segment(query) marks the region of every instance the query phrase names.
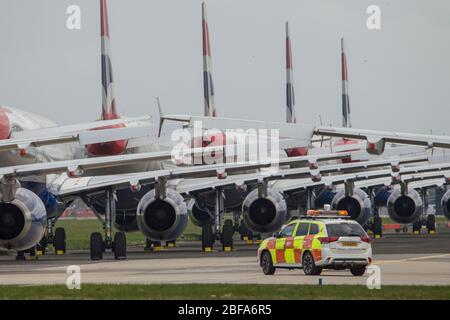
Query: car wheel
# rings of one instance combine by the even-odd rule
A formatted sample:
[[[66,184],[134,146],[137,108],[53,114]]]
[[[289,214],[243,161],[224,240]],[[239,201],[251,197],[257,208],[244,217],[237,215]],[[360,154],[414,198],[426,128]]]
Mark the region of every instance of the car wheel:
[[[366,267],[365,266],[363,267],[354,267],[350,269],[351,272],[353,276],[360,276],[364,275],[366,271]]]
[[[261,264],[262,270],[265,275],[272,275],[274,274],[276,269],[275,268],[273,265],[272,258],[270,252],[266,251],[265,251],[262,256],[261,259]]]
[[[312,254],[308,251],[303,255],[302,264],[303,270],[306,275],[320,275],[322,271],[322,269],[316,266]]]

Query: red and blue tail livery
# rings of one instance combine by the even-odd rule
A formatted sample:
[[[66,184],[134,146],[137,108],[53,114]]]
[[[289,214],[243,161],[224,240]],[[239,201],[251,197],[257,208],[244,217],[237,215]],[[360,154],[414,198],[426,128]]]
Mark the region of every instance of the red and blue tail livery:
[[[216,111],[214,101],[214,88],[212,76],[211,59],[211,53],[209,32],[207,18],[206,5],[203,1],[202,6],[202,33],[203,55],[203,73],[204,95],[204,116],[212,117],[216,117]]]
[[[341,38],[341,59],[342,81],[342,109],[343,121],[342,126],[349,128],[351,127],[350,114],[350,107],[348,89],[348,75],[347,60],[345,50],[344,38]]]

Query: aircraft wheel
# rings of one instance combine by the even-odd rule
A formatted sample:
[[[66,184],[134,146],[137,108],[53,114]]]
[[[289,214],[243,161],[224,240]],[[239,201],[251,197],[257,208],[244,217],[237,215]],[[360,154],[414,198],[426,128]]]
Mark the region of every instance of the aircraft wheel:
[[[213,247],[214,241],[214,233],[211,225],[207,224],[202,227],[202,251],[211,251]]]
[[[375,216],[373,219],[373,234],[375,238],[381,238],[382,236],[382,221],[381,217],[379,217]]]
[[[16,258],[17,261],[22,261],[26,260],[25,256],[25,252],[23,251],[17,251]]]
[[[90,243],[90,254],[91,260],[102,260],[103,258],[103,242],[101,233],[97,232],[95,232],[91,234]]]
[[[127,258],[127,250],[126,237],[124,232],[116,232],[114,236],[114,256],[115,260],[123,260]]]
[[[146,238],[146,244],[144,250],[147,251],[152,251],[153,249],[153,244],[151,239]]]
[[[239,232],[241,240],[248,240],[246,239],[248,231],[248,230],[243,220],[241,220],[239,226]]]
[[[230,220],[226,220],[223,227],[222,232],[222,239],[223,251],[232,251],[233,247],[233,233],[234,233],[232,221]]]
[[[29,249],[28,250],[29,255],[30,259],[35,259],[36,257],[36,246],[33,247]]]
[[[66,252],[66,233],[64,228],[56,228],[55,231],[54,235],[53,244],[55,252],[56,255],[65,254]]]
[[[430,233],[434,233],[436,229],[436,219],[435,215],[431,214],[427,216],[426,225],[429,234]]]
[[[45,255],[47,246],[48,244],[48,240],[46,235],[44,235],[40,242],[37,244],[36,249],[37,253],[41,255]]]
[[[246,234],[247,242],[250,244],[254,243],[253,242],[254,236],[253,232],[249,229],[247,227],[247,236]]]
[[[412,226],[413,232],[415,234],[420,234],[420,231],[422,226],[422,222],[419,218],[419,220],[415,221]]]

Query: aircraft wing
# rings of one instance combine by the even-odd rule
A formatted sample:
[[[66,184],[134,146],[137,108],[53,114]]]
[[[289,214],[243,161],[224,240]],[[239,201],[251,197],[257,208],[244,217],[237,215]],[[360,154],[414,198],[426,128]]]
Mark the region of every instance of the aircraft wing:
[[[386,142],[399,144],[416,145],[430,148],[434,147],[450,149],[450,137],[445,136],[431,135],[418,134],[383,131],[346,128],[327,127],[315,127],[315,135],[333,137],[338,137],[352,139],[365,140],[367,143],[366,148],[369,153],[376,154],[380,154],[384,152]]]
[[[61,161],[57,161],[42,163],[37,163],[6,167],[0,168],[0,176],[21,177],[63,173],[66,172],[71,177],[83,175],[85,171],[96,169],[127,165],[142,162],[170,160],[173,156],[171,151],[163,151],[159,152],[152,152],[99,157]],[[316,167],[318,161],[325,161],[336,160],[346,158],[351,158],[351,153],[336,153],[275,159],[268,159],[252,162],[239,162],[227,164],[220,164],[208,166],[188,166],[184,167],[188,171],[192,171],[194,175],[201,167],[205,168],[206,171],[210,169],[219,170],[225,165],[228,172],[232,172],[267,167],[291,165],[308,165],[311,167]],[[226,146],[214,146],[203,148],[195,148],[183,150],[184,155],[202,154],[206,151],[219,150],[223,152]]]
[[[378,155],[384,152],[386,142],[391,143],[422,146],[429,148],[436,147],[450,149],[450,137],[444,136],[384,131],[349,128],[333,127],[317,127],[310,125],[292,124],[276,122],[210,117],[179,115],[169,115],[160,117],[160,127],[165,120],[182,122],[187,127],[193,128],[196,123],[201,125],[204,129],[209,129],[213,128],[221,130],[244,129],[242,130],[265,128],[280,130],[280,138],[290,139],[294,139],[299,142],[298,147],[311,145],[313,135],[318,136],[336,137],[361,140],[365,140],[367,152]]]
[[[102,120],[93,122],[31,130],[16,132],[14,137],[0,141],[0,151],[19,150],[23,152],[29,147],[37,147],[49,145],[77,142],[82,145],[106,142],[120,140],[126,140],[139,137],[144,137],[149,135],[153,132],[156,137],[157,127],[147,121],[151,118],[146,116],[144,117],[109,120]],[[122,128],[106,129],[93,131],[93,129],[111,126],[119,124],[132,124],[136,125]]]
[[[59,188],[58,194],[62,196],[68,196],[80,193],[90,193],[99,191],[112,187],[116,189],[134,188],[143,184],[153,183],[159,179],[169,180],[184,179],[176,188],[182,193],[186,193],[214,188],[220,186],[237,186],[265,181],[300,178],[308,178],[316,182],[321,179],[315,176],[316,167],[305,167],[284,169],[283,167],[272,167],[268,161],[255,164],[237,164],[207,165],[192,167],[185,167],[130,174],[115,175],[104,178],[94,177],[83,177],[65,181]],[[401,159],[396,158],[354,163],[325,165],[320,167],[321,173],[353,172],[357,170],[364,170],[368,168],[391,166],[390,172],[401,163],[423,162],[427,158],[421,157]],[[284,164],[295,163],[310,157],[293,157],[279,160]],[[260,171],[248,173],[241,172],[256,169]],[[336,155],[327,155],[332,159]]]
[[[216,129],[224,132],[228,130],[251,130],[257,134],[260,130],[268,130],[267,134],[275,134],[269,130],[276,129],[277,128],[280,140],[280,145],[282,148],[297,147],[308,147],[311,143],[311,139],[314,133],[314,126],[310,125],[301,125],[297,124],[273,122],[250,120],[199,116],[183,115],[170,115],[166,116],[162,116],[160,120],[160,129],[162,127],[164,120],[180,122],[184,123],[184,127],[191,128]]]
[[[403,182],[408,183],[419,181],[435,179],[445,179],[450,178],[450,163],[421,166],[416,166],[410,167],[406,166],[399,168],[399,172],[393,172],[392,169],[383,169],[360,172],[353,172],[349,173],[332,175],[323,177],[320,181],[312,181],[308,179],[280,180],[276,181],[272,186],[280,192],[294,192],[309,187],[321,185],[324,186],[330,186],[339,185],[349,181],[355,182],[355,186],[362,187],[371,187],[395,184]]]
[[[432,171],[421,173],[412,173],[404,175],[401,176],[402,180],[407,183],[410,184],[416,182],[424,181],[426,180],[439,179],[443,180],[445,182],[450,182],[450,170],[441,170],[439,171]]]
[[[410,187],[416,189],[424,188],[429,187],[439,187],[445,184],[446,183],[445,179],[441,178],[442,179],[436,179],[420,181],[414,182],[409,184]]]

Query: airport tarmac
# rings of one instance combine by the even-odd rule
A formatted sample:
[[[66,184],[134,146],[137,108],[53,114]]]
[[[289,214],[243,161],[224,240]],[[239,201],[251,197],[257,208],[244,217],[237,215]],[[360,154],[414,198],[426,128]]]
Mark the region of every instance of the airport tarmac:
[[[131,248],[126,261],[114,261],[111,253],[106,253],[103,261],[88,261],[88,251],[72,252],[60,257],[50,254],[41,257],[36,261],[15,261],[13,256],[0,256],[0,284],[17,284],[21,285],[44,284],[66,284],[67,275],[67,267],[71,265],[81,266],[82,283],[123,283],[148,284],[171,283],[229,283],[292,284],[318,284],[319,277],[305,276],[301,270],[278,270],[274,276],[264,276],[256,260],[257,246],[238,242],[234,251],[229,254],[218,250],[210,253],[199,252],[199,244],[194,242],[178,243],[176,248],[167,249],[162,252],[144,252],[142,248]],[[382,285],[450,285],[450,233],[423,235],[394,234],[373,241],[374,260],[373,264],[380,267]],[[324,271],[320,277],[324,284],[365,284],[368,276],[354,277],[347,271]]]
[[[305,276],[301,270],[279,270],[272,276],[265,276],[260,269],[255,257],[235,256],[230,255],[226,257],[215,257],[159,259],[130,259],[126,261],[105,260],[98,262],[70,258],[63,260],[46,260],[26,262],[4,261],[0,262],[0,284],[30,285],[35,284],[65,284],[68,276],[66,272],[69,265],[76,265],[80,266],[82,283],[112,283],[157,284],[180,283],[218,283],[261,284],[318,284],[318,276]],[[375,255],[373,264],[381,268],[381,285],[450,285],[450,254],[389,254],[387,255]],[[358,284],[365,285],[368,276],[358,277],[352,276],[349,271],[324,271],[321,276],[323,284]]]

